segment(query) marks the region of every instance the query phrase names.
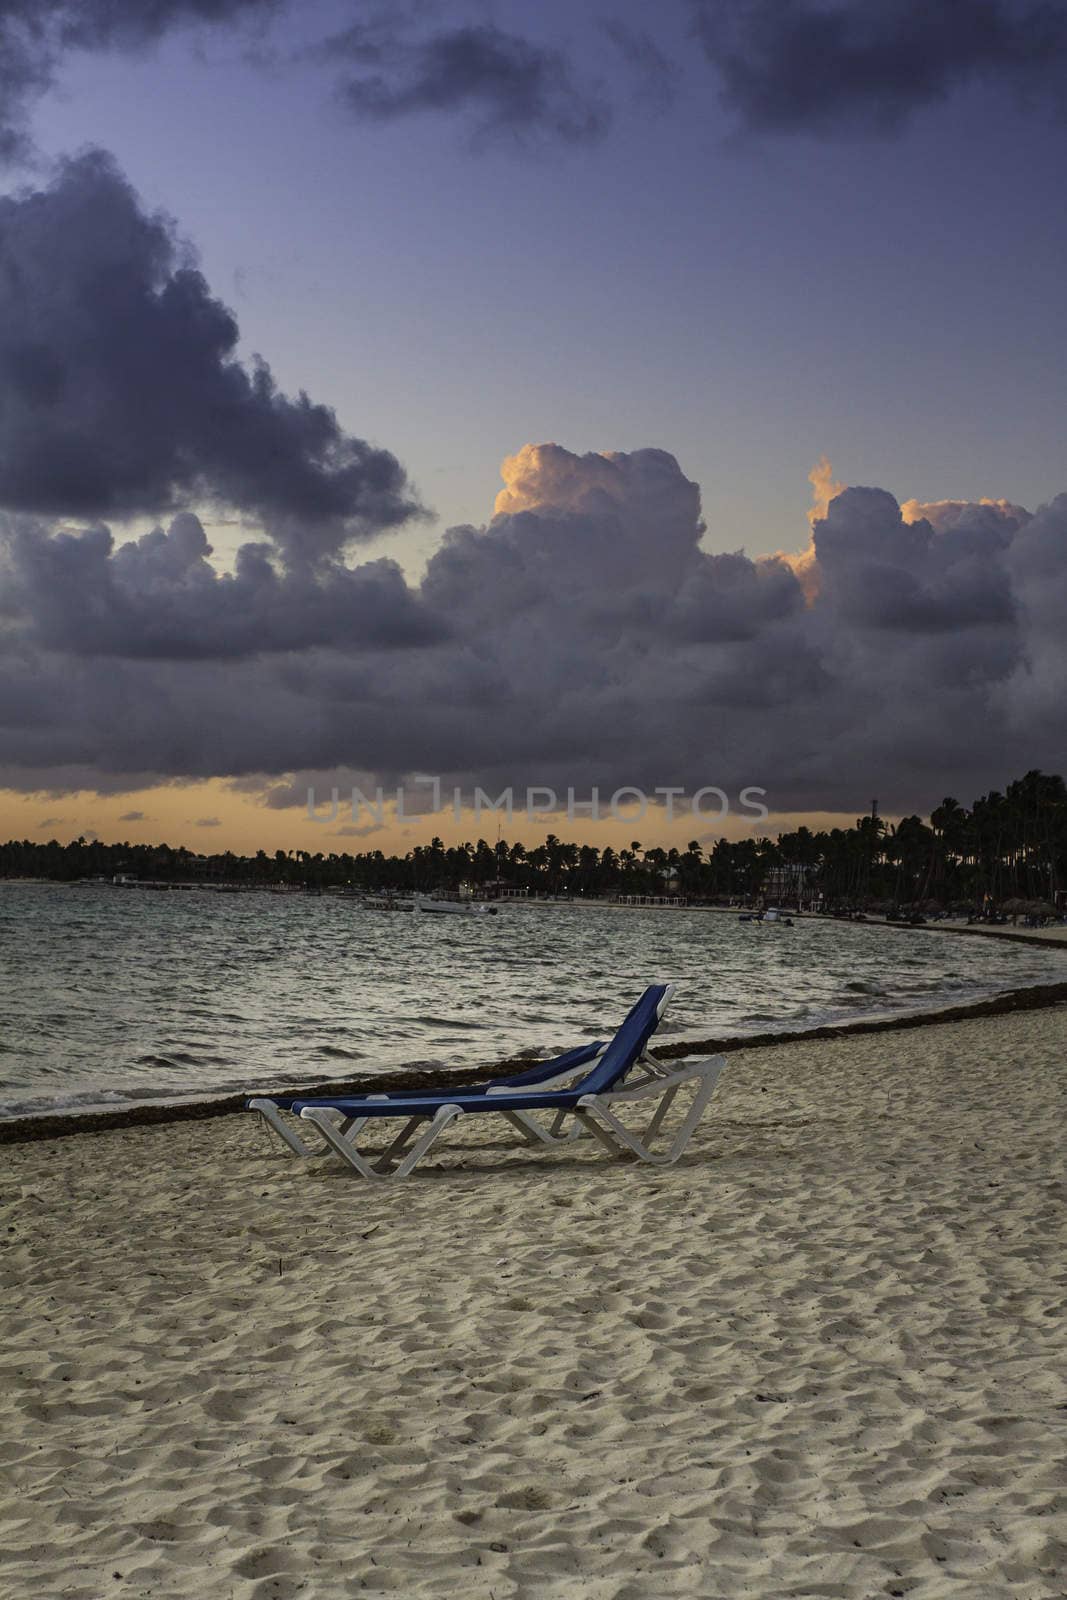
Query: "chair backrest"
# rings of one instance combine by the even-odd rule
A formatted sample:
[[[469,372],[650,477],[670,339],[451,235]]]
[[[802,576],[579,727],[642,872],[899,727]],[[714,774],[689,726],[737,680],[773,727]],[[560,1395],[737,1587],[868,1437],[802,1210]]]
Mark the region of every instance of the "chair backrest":
[[[675,984],[651,985],[633,1007],[592,1069],[574,1088],[583,1093],[604,1093],[615,1085],[635,1063],[646,1047],[674,991]]]

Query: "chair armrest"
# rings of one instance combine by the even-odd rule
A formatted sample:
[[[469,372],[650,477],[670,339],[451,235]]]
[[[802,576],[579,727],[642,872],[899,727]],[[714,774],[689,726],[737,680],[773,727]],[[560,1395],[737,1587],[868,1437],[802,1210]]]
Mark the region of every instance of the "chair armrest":
[[[635,1101],[661,1095],[669,1088],[676,1087],[694,1078],[703,1078],[719,1075],[726,1063],[726,1058],[720,1055],[698,1062],[690,1063],[670,1074],[633,1087],[596,1095],[583,1096],[579,1104],[599,1101],[607,1103]]]

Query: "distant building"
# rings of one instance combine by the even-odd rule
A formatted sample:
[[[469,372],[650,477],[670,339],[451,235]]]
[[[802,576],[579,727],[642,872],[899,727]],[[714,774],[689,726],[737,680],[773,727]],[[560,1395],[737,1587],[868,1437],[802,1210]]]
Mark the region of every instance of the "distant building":
[[[485,881],[476,892],[476,898],[488,900],[514,898],[528,898],[529,890],[525,887],[518,886],[502,878],[499,877]]]
[[[814,866],[795,863],[784,863],[771,867],[768,871],[764,886],[764,896],[768,902],[783,901],[798,902],[803,898],[817,898],[809,886],[818,869]]]
[[[625,894],[619,894],[612,897],[616,904],[631,906],[661,906],[684,907],[687,903],[686,897],[677,895]]]

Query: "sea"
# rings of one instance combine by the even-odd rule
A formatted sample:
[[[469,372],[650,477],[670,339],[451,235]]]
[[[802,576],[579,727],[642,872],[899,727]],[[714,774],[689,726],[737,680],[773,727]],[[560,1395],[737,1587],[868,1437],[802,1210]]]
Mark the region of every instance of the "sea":
[[[668,1040],[735,1037],[937,1009],[1066,978],[1067,960],[1059,951],[1006,941],[804,918],[791,927],[742,923],[736,914],[695,909],[623,908],[603,904],[503,902],[495,916],[454,917],[383,913],[339,897],[263,893],[153,892],[101,884],[0,883],[0,1117],[68,1113],[344,1080],[407,1067],[455,1067],[556,1052],[610,1032],[647,983],[668,978],[679,987],[659,1034]]]

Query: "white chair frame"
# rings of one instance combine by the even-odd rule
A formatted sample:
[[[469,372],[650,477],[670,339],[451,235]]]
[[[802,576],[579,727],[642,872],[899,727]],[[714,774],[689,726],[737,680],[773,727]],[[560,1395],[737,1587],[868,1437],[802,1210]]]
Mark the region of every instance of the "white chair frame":
[[[547,1131],[527,1112],[501,1106],[498,1111],[532,1145],[559,1145],[568,1143],[575,1134],[561,1131],[571,1117],[614,1157],[628,1157],[652,1165],[672,1165],[683,1152],[712,1096],[726,1062],[722,1055],[668,1070],[645,1054],[641,1059],[655,1070],[640,1083],[599,1094],[586,1094],[573,1106],[561,1106],[555,1111],[552,1126]],[[300,1116],[315,1126],[330,1149],[361,1177],[374,1181],[405,1178],[419,1165],[448,1126],[466,1115],[479,1115],[495,1110],[492,1090],[484,1098],[484,1105],[467,1109],[453,1103],[444,1103],[432,1114],[415,1115],[405,1120],[394,1138],[384,1148],[361,1152],[356,1141],[365,1124],[378,1118],[346,1118],[338,1107],[306,1106]],[[662,1152],[651,1149],[680,1090],[692,1084],[695,1098],[669,1145]],[[617,1111],[652,1100],[656,1102],[649,1122],[640,1135],[625,1125]],[[503,1086],[495,1094],[506,1095]]]

